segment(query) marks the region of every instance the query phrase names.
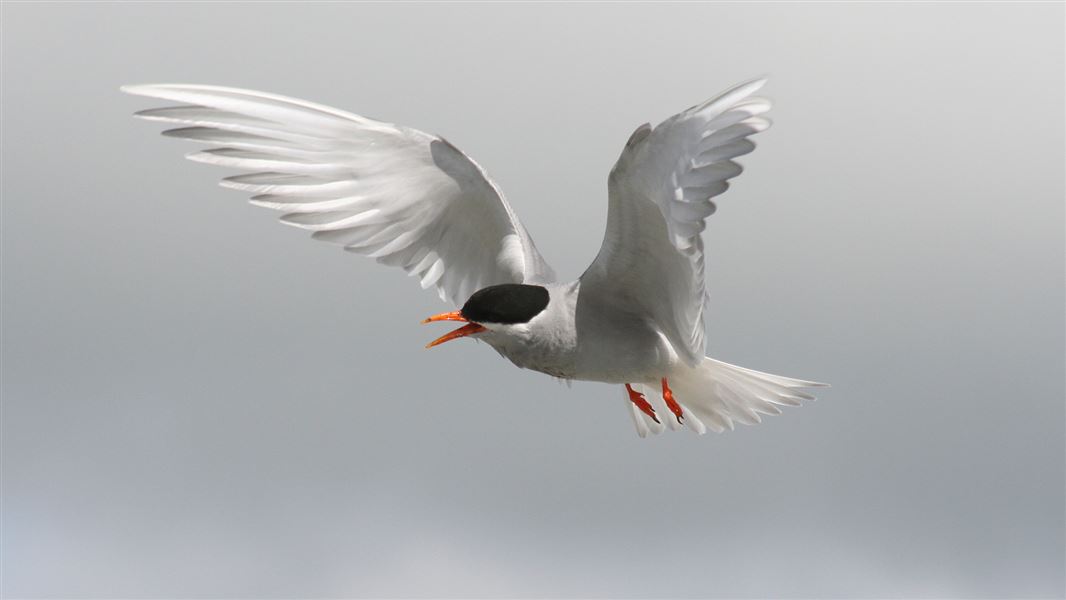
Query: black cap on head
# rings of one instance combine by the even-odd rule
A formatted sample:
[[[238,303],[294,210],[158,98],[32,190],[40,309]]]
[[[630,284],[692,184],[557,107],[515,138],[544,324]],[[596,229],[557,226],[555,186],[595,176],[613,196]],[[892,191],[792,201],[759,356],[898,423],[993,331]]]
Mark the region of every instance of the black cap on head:
[[[545,308],[549,302],[549,294],[546,288],[537,285],[515,284],[501,284],[484,288],[474,293],[463,306],[460,312],[469,321],[480,323],[515,324],[528,322]]]

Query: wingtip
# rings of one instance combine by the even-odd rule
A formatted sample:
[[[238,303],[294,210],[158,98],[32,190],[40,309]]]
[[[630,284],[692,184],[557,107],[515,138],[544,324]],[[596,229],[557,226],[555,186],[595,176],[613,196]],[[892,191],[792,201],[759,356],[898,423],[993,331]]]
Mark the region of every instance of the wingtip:
[[[746,89],[746,96],[753,94],[762,88],[768,81],[769,77],[766,73],[752,78],[737,84],[733,89],[735,90]]]
[[[698,112],[706,110],[712,107],[727,107],[744,100],[750,98],[757,92],[767,83],[768,77],[764,75],[758,77],[752,78],[732,86],[719,94],[708,99],[702,103],[693,107],[691,111]]]
[[[214,87],[194,84],[164,83],[149,83],[147,84],[128,84],[120,86],[119,90],[124,93],[134,95],[167,99],[162,95],[179,91],[197,89],[206,89]]]
[[[127,84],[119,87],[119,91],[125,94],[147,96],[152,88],[158,87],[158,84]]]

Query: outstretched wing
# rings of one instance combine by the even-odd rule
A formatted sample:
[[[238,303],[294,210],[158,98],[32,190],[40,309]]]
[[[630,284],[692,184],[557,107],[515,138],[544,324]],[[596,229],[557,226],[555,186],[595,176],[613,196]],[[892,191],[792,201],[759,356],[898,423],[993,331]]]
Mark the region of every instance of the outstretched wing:
[[[313,232],[312,238],[341,244],[347,250],[375,258],[381,263],[397,266],[420,278],[423,289],[435,285],[442,299],[460,305],[479,288],[498,283],[551,282],[555,277],[496,186],[476,163],[442,138],[402,126],[377,121],[321,105],[261,92],[212,86],[163,84],[125,86],[122,91],[183,104],[137,112],[136,117],[180,125],[163,135],[220,146],[187,155],[192,160],[254,172],[223,179],[222,186],[253,193],[252,204],[285,212],[280,221]]]
[[[752,96],[766,81],[761,79],[738,85],[716,97],[672,117],[653,128],[646,124],[635,130],[610,174],[607,230],[599,254],[581,278],[581,292],[641,318],[649,318],[668,339],[676,351],[692,367],[704,357],[704,256],[701,235],[707,218],[716,210],[712,198],[726,191],[729,180],[741,173],[742,167],[731,159],[751,152],[755,146],[748,137],[769,127],[769,120],[758,116],[771,108],[768,100]]]

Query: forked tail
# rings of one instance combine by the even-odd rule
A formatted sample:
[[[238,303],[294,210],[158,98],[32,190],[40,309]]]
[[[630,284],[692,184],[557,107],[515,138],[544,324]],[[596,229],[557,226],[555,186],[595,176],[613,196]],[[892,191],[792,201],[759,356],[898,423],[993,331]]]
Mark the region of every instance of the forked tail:
[[[626,396],[626,403],[629,408],[639,435],[644,438],[648,433],[659,434],[668,425],[674,430],[685,426],[702,435],[709,429],[716,432],[733,429],[735,422],[751,425],[761,422],[761,415],[776,415],[782,413],[780,406],[798,406],[805,400],[815,400],[814,396],[799,390],[803,388],[828,386],[828,384],[801,380],[755,371],[705,357],[700,365],[694,368],[680,367],[667,377],[674,397],[684,413],[680,424],[673,417],[658,389],[645,385],[637,386],[651,404],[660,422],[643,412]]]

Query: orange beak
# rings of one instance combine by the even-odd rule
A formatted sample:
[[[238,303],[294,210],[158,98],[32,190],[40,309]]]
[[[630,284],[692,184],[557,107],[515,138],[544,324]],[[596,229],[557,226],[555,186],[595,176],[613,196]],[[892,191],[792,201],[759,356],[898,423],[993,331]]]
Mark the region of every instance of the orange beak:
[[[461,315],[459,311],[437,314],[422,321],[423,324],[438,321],[457,321],[469,323],[440,337],[426,345],[427,349],[451,340],[486,331],[487,329],[479,324],[470,322]]]

